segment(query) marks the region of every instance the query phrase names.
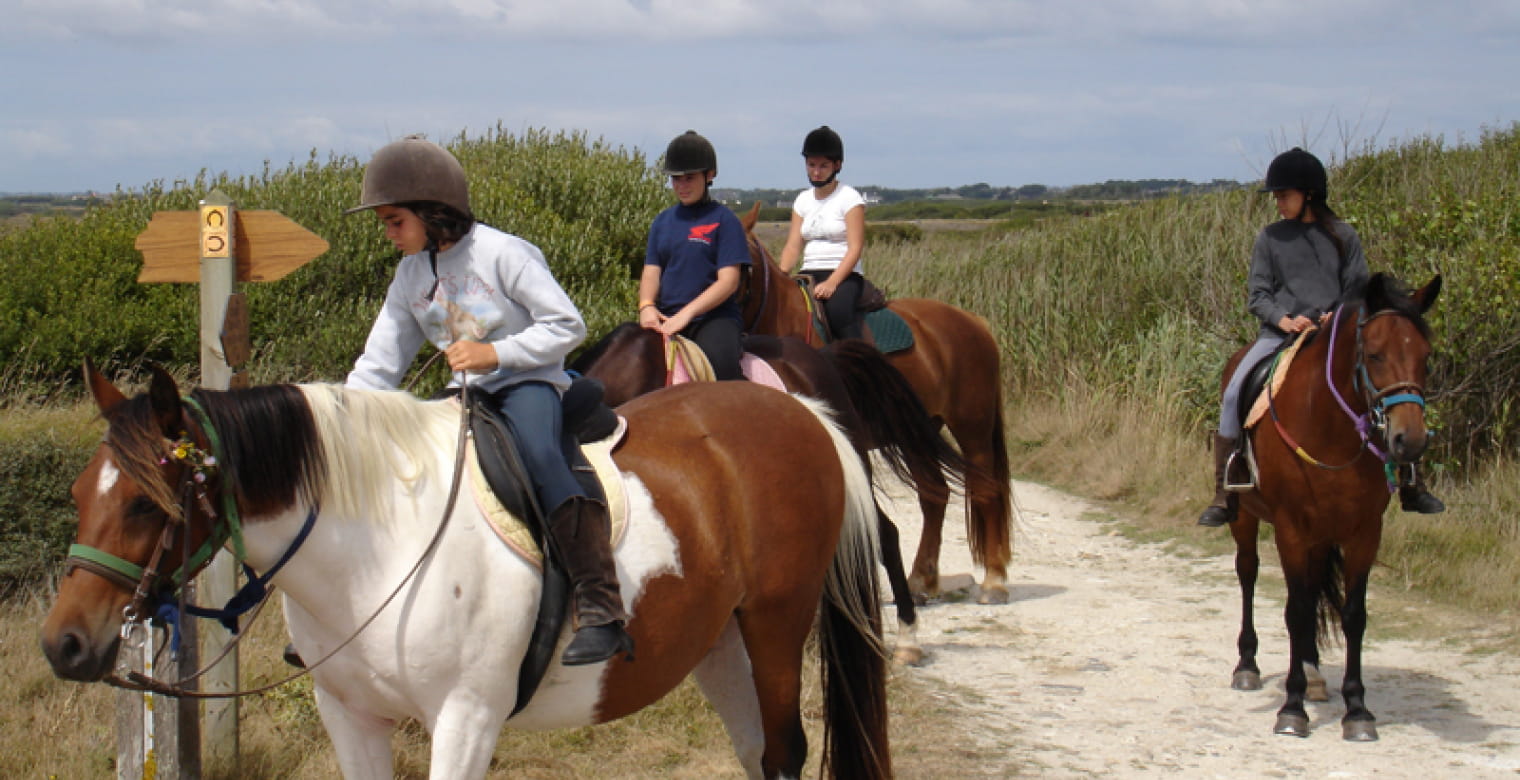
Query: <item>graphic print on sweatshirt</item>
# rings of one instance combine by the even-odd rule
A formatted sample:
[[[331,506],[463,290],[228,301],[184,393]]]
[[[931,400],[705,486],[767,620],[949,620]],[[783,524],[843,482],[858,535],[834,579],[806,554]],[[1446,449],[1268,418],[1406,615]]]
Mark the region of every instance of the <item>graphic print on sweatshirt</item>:
[[[715,222],[709,224],[692,226],[688,235],[687,240],[701,243],[709,245],[713,244],[713,236],[720,224]]]
[[[415,304],[421,311],[418,320],[423,325],[427,338],[440,347],[459,341],[487,342],[489,334],[505,323],[504,313],[496,301],[494,288],[474,275],[467,275],[462,278],[453,276],[442,277],[431,300],[420,301]]]

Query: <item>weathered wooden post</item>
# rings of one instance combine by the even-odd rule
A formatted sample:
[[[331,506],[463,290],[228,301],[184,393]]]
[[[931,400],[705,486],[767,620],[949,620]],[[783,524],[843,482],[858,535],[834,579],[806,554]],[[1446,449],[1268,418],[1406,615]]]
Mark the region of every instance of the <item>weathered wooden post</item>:
[[[247,385],[247,375],[236,370],[247,361],[251,350],[247,308],[238,281],[275,281],[328,250],[327,242],[274,211],[238,212],[228,195],[215,189],[200,203],[198,212],[157,212],[134,244],[145,258],[138,282],[200,282],[200,386],[218,391]],[[236,698],[168,701],[151,694],[124,692],[118,702],[118,778],[198,778],[203,765],[225,775],[235,775],[238,752],[238,710]],[[180,655],[166,666],[139,670],[169,682],[196,671],[201,659],[215,659],[234,638],[224,627],[185,617]],[[238,563],[224,551],[217,554],[198,578],[187,585],[187,601],[218,607],[226,603],[238,589]],[[230,692],[239,688],[238,657],[234,650],[201,677],[204,692]],[[129,659],[134,664],[144,663],[140,657]]]

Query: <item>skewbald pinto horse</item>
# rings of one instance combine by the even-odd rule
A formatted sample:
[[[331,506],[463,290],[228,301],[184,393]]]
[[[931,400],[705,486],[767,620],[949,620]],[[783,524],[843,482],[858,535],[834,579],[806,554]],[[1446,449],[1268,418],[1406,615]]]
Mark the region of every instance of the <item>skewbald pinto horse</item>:
[[[1004,603],[1008,600],[1007,569],[1012,554],[1010,471],[1004,436],[999,348],[985,320],[960,308],[930,299],[899,299],[888,302],[888,308],[902,317],[914,335],[913,347],[886,355],[889,362],[906,378],[929,414],[944,426],[959,447],[967,467],[961,478],[966,493],[967,535],[974,562],[985,569],[978,599],[983,603]],[[753,270],[742,312],[747,332],[798,338],[817,345],[819,339],[806,302],[795,280],[782,270],[752,231],[758,215],[758,204],[740,219],[747,231]],[[920,485],[919,499],[924,526],[909,579],[915,593],[928,598],[939,594],[939,555],[946,504],[944,483],[927,489]]]
[[[1285,617],[1291,645],[1285,697],[1273,731],[1283,735],[1307,737],[1311,729],[1304,699],[1329,700],[1319,668],[1319,646],[1337,620],[1345,635],[1346,667],[1341,691],[1347,708],[1342,721],[1344,740],[1376,741],[1375,715],[1366,707],[1361,650],[1367,621],[1368,577],[1379,547],[1384,514],[1392,491],[1394,465],[1417,461],[1429,442],[1425,421],[1425,390],[1431,333],[1423,315],[1435,302],[1442,284],[1439,276],[1411,295],[1394,278],[1378,273],[1369,280],[1363,300],[1346,302],[1299,349],[1280,388],[1269,395],[1271,416],[1249,431],[1257,468],[1256,488],[1239,494],[1239,517],[1229,525],[1237,547],[1235,566],[1242,592],[1242,616],[1232,688],[1259,691],[1261,684],[1252,604],[1259,565],[1257,538],[1260,521],[1271,523],[1288,593]],[[1226,378],[1246,352],[1243,348],[1227,363]]]
[[[391,777],[390,732],[402,719],[416,719],[432,734],[431,778],[482,778],[503,724],[537,731],[618,719],[651,704],[691,673],[727,726],[740,763],[751,778],[798,777],[808,750],[799,707],[804,644],[816,622],[824,690],[824,765],[836,778],[890,777],[883,649],[879,629],[871,487],[851,445],[817,405],[759,386],[690,384],[623,405],[629,432],[613,456],[628,491],[629,514],[614,554],[638,657],[568,669],[554,659],[535,698],[510,718],[542,584],[538,568],[504,546],[469,495],[460,496],[445,526],[461,414],[457,404],[325,385],[278,385],[181,397],[170,376],[156,369],[149,393],[129,399],[91,368],[88,379],[109,431],[72,489],[80,513],[76,552],[41,631],[44,651],[59,677],[90,682],[111,674],[123,638],[144,625],[129,574],[109,574],[82,559],[111,560],[140,575],[136,591],[153,594],[181,579],[185,552],[232,539],[256,570],[265,571],[305,537],[272,581],[284,591],[289,632],[303,659],[327,658],[311,668],[319,710],[347,778]]]
[[[945,488],[945,473],[957,482],[967,468],[962,458],[941,436],[904,377],[873,347],[857,339],[840,340],[818,350],[800,339],[750,335],[745,340],[746,353],[768,364],[776,373],[788,391],[826,402],[869,468],[869,451],[876,448],[887,467],[903,481],[922,486],[923,493]],[[578,357],[571,368],[604,384],[606,403],[616,405],[666,386],[673,373],[667,365],[667,344],[662,335],[631,322],[619,325]],[[898,617],[898,632],[893,654],[895,662],[916,666],[925,656],[917,638],[915,602],[902,564],[898,528],[878,505],[876,509],[883,560]],[[942,492],[939,500],[947,500],[949,494]]]

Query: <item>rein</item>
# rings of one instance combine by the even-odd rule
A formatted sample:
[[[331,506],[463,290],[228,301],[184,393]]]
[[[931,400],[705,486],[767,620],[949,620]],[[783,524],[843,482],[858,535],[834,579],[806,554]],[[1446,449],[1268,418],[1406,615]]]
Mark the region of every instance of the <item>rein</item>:
[[[1327,386],[1342,412],[1352,421],[1361,443],[1356,453],[1346,462],[1338,465],[1328,465],[1311,456],[1286,430],[1277,412],[1270,379],[1267,385],[1268,407],[1275,427],[1279,435],[1295,454],[1305,461],[1319,468],[1334,471],[1348,468],[1359,459],[1363,450],[1369,451],[1383,463],[1385,476],[1391,493],[1396,487],[1395,468],[1392,457],[1383,452],[1373,440],[1373,435],[1382,436],[1386,427],[1388,410],[1399,404],[1414,403],[1425,409],[1424,389],[1416,382],[1398,382],[1383,388],[1376,387],[1366,368],[1363,335],[1363,329],[1367,323],[1379,317],[1396,313],[1388,309],[1368,316],[1364,310],[1358,314],[1355,357],[1353,372],[1353,387],[1360,390],[1368,412],[1356,414],[1334,383],[1333,361],[1341,316],[1346,304],[1341,304],[1332,318],[1330,341],[1326,348],[1325,374]],[[1274,359],[1274,374],[1276,361],[1282,356],[1280,351]]]
[[[119,656],[117,670],[101,681],[116,687],[179,698],[206,699],[237,698],[265,693],[305,676],[349,645],[391,604],[437,548],[453,514],[461,484],[469,436],[471,401],[466,382],[461,393],[461,412],[454,471],[446,504],[436,531],[421,555],[389,595],[345,640],[317,660],[281,680],[255,688],[226,692],[204,692],[183,687],[203,676],[238,644],[246,634],[236,631],[236,618],[252,608],[257,615],[273,590],[265,586],[292,557],[308,537],[319,511],[314,506],[297,536],[280,560],[260,578],[245,564],[250,580],[221,611],[185,606],[181,587],[181,610],[202,617],[216,617],[237,636],[217,657],[198,671],[173,683],[151,677],[151,661],[146,667],[148,674],[127,669]],[[145,641],[138,634],[150,634],[140,612],[160,578],[156,568],[164,552],[172,547],[175,519],[171,518],[147,567],[139,567],[103,551],[81,545],[70,548],[70,563],[133,591],[133,600],[124,610],[120,638],[123,643],[134,646]],[[234,548],[240,563],[245,555],[233,495],[224,484],[222,492],[232,530],[224,529],[204,492],[195,491],[195,485],[204,483],[204,467],[215,466],[214,451],[220,447],[208,417],[192,399],[186,398],[199,417],[214,454],[203,458],[186,479],[180,523],[188,537],[190,496],[193,492],[214,529],[202,549],[211,549],[199,562],[203,564],[228,535],[235,535]],[[193,572],[188,559],[172,580],[177,586],[179,574]],[[171,454],[184,461],[178,444]],[[164,615],[172,625],[177,616]]]

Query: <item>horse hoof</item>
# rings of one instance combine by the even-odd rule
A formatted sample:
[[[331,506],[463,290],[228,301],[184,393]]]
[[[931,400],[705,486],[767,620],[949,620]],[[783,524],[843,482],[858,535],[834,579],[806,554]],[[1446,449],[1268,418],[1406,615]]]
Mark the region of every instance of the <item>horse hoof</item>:
[[[986,605],[999,605],[1009,603],[1010,595],[1006,587],[996,586],[991,588],[981,589],[977,600],[979,604]]]
[[[895,650],[893,657],[894,663],[901,666],[917,667],[923,665],[926,656],[921,647],[900,647]]]
[[[914,591],[911,595],[913,603],[917,607],[924,607],[929,603],[930,597],[927,593]]]
[[[1308,737],[1310,733],[1308,718],[1304,715],[1288,714],[1279,714],[1274,729],[1274,733],[1279,735],[1300,737],[1301,738]]]
[[[1327,686],[1323,680],[1309,682],[1305,695],[1306,700],[1314,702],[1329,702],[1330,698]]]
[[[1375,723],[1371,721],[1345,721],[1343,725],[1343,740],[1350,742],[1373,742],[1379,739]]]
[[[1257,691],[1262,689],[1262,680],[1259,672],[1249,671],[1236,671],[1233,676],[1231,686],[1232,689],[1240,691]]]

